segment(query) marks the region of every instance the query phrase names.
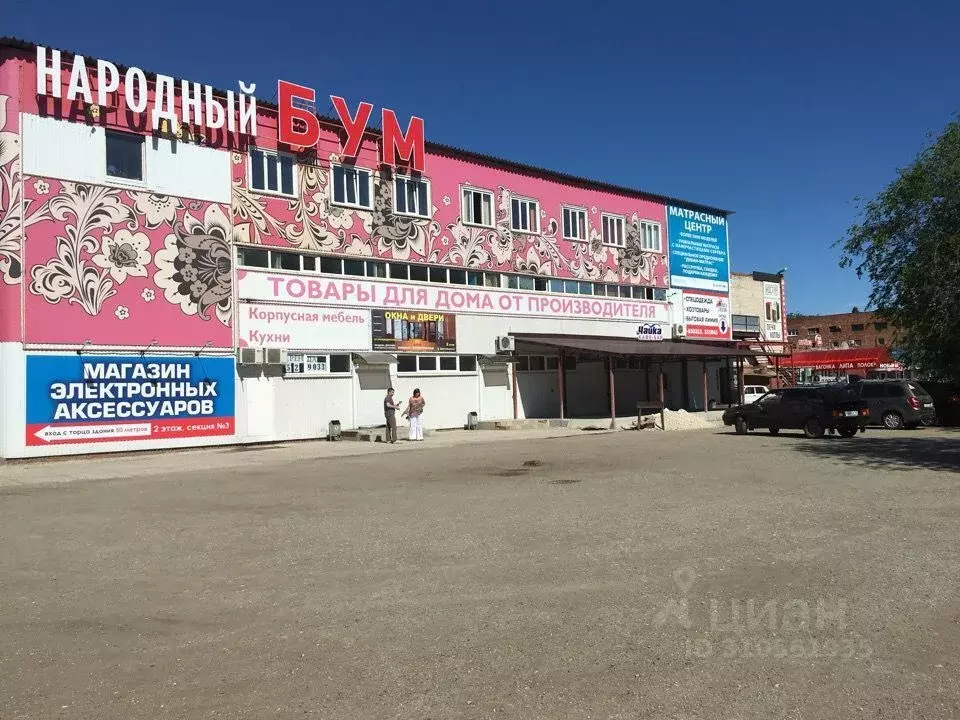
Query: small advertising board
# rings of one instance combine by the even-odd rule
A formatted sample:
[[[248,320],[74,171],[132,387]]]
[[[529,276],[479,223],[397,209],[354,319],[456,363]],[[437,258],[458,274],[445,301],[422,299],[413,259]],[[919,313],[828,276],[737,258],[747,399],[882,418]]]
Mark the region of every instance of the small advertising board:
[[[732,340],[732,334],[729,299],[726,295],[683,291],[683,322],[685,326],[687,337],[692,339],[711,340]]]
[[[454,314],[393,310],[373,310],[372,315],[372,346],[374,351],[411,352],[421,353],[436,352],[456,352],[456,318]]]

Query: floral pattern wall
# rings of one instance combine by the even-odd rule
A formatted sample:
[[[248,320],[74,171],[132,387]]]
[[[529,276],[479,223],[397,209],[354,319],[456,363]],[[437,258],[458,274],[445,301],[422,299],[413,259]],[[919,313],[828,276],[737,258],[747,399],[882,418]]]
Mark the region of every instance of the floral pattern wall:
[[[21,177],[21,143],[18,130],[18,111],[14,101],[8,95],[0,94],[0,341],[18,341],[20,337],[20,287],[23,271],[21,252],[24,207],[21,201],[22,186]]]
[[[428,155],[432,212],[429,220],[395,214],[392,177],[386,169],[374,172],[374,204],[369,212],[331,205],[329,164],[338,161],[339,138],[329,132],[321,142],[320,162],[298,166],[298,190],[292,199],[255,193],[247,185],[248,154],[231,152],[231,207],[137,190],[23,175],[16,100],[9,92],[20,81],[4,76],[0,98],[0,340],[67,346],[186,347],[230,348],[233,344],[233,243],[300,249],[305,251],[614,283],[665,287],[667,278],[665,207],[649,200],[565,184],[444,155]],[[494,227],[484,228],[467,225],[460,214],[460,189],[464,185],[488,189],[494,194]],[[516,195],[540,201],[540,230],[537,234],[517,233],[510,229],[511,201]],[[590,233],[585,243],[563,239],[559,223],[564,203],[586,208]],[[601,217],[606,211],[625,218],[625,246],[612,248],[601,241]],[[641,249],[641,221],[659,222],[664,253]],[[376,146],[366,142],[357,161],[363,167],[378,168]],[[267,147],[274,145],[268,120],[257,140]],[[9,62],[0,71],[12,73]]]
[[[668,276],[666,254],[642,251],[640,222],[645,219],[661,223],[662,250],[666,250],[665,208],[661,204],[597,191],[572,188],[554,182],[511,173],[443,156],[428,155],[427,168],[431,184],[432,214],[428,220],[393,213],[393,185],[389,172],[374,171],[373,210],[367,211],[334,206],[331,201],[329,164],[341,161],[337,153],[331,153],[319,164],[300,164],[298,196],[288,199],[259,193],[248,189],[246,154],[233,153],[232,207],[236,242],[351,256],[359,256],[564,278],[664,287]],[[460,215],[460,189],[463,184],[488,189],[494,193],[495,217],[493,229],[466,225]],[[516,233],[510,229],[511,200],[514,194],[540,200],[541,216],[540,234]],[[589,236],[588,242],[572,242],[561,237],[559,216],[563,202],[588,208]],[[625,217],[625,245],[621,248],[605,245],[601,238],[601,218],[604,211]],[[358,163],[369,168],[377,167],[374,153],[368,150]]]
[[[227,208],[217,204],[116,188],[26,176],[24,210],[31,220],[24,255],[26,294],[26,342],[77,345],[132,345],[146,349],[165,346],[227,348],[232,346],[232,230]]]

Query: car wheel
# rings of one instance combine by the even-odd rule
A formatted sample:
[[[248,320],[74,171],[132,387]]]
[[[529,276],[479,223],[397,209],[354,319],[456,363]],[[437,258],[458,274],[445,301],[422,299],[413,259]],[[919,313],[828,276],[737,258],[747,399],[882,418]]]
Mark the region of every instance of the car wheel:
[[[904,421],[902,417],[898,412],[892,411],[887,411],[882,417],[882,425],[888,429],[902,429],[904,426]]]
[[[805,423],[803,427],[804,434],[808,438],[818,438],[823,437],[825,430],[822,424],[815,418],[809,418]]]
[[[780,429],[776,427],[770,427],[768,432],[772,435],[776,435],[778,434]]]
[[[742,416],[738,416],[735,421],[735,429],[736,433],[742,435],[747,434],[749,427],[746,420]]]
[[[857,434],[858,428],[854,427],[850,428],[842,428],[838,430],[839,434],[844,438],[853,438]]]

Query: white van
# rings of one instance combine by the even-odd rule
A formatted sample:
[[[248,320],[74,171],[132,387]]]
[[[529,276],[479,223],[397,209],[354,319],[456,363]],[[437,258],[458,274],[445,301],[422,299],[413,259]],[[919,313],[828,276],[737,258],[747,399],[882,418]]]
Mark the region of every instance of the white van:
[[[743,403],[746,404],[752,403],[758,400],[769,391],[766,386],[758,385],[748,385],[744,387],[744,394]]]

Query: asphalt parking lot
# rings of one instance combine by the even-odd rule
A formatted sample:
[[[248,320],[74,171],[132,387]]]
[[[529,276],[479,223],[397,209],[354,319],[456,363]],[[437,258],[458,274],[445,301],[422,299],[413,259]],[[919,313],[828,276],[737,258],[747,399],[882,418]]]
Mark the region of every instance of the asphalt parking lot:
[[[925,430],[813,441],[790,435],[639,432],[491,442],[330,458],[276,449],[211,451],[201,464],[170,453],[148,471],[137,460],[114,458],[115,474],[107,479],[0,487],[0,718],[800,718],[960,718],[960,432]]]

